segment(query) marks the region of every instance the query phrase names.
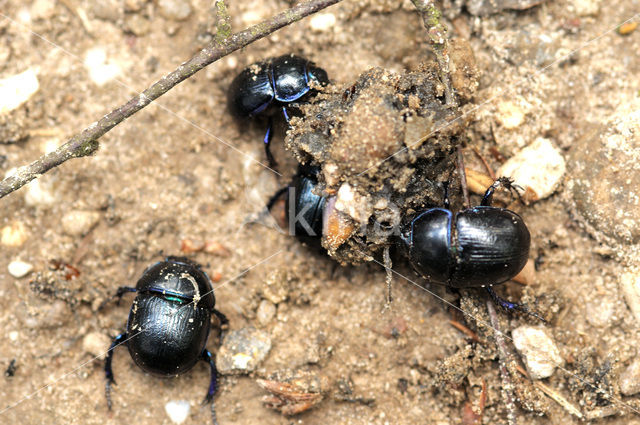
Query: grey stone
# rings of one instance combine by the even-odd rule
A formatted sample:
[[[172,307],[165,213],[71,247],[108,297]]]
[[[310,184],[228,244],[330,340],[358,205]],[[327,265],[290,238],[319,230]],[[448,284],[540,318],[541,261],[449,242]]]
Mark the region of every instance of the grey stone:
[[[247,327],[239,330],[230,332],[224,339],[223,343],[216,356],[216,365],[219,372],[223,374],[246,374],[255,370],[258,365],[262,362],[269,352],[271,348],[271,339],[268,334],[253,327]]]
[[[636,99],[629,102],[624,102],[608,123],[598,129],[583,141],[578,141],[575,148],[571,151],[571,173],[572,179],[567,185],[577,217],[591,234],[597,239],[613,243],[640,244],[640,190],[638,184],[640,180],[640,100]]]

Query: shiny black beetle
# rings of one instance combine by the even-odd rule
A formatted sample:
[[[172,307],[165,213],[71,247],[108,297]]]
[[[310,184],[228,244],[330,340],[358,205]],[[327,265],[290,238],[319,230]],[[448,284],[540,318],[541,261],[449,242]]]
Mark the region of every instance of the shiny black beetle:
[[[267,204],[267,210],[271,210],[276,201],[282,197],[285,192],[287,192],[285,199],[285,215],[289,234],[294,235],[302,241],[312,245],[318,245],[323,232],[323,219],[327,198],[323,196],[315,194],[314,190],[318,183],[317,176],[319,168],[312,166],[300,164],[297,172],[294,176],[290,185],[281,189],[273,195]]]
[[[455,288],[486,287],[493,298],[505,308],[527,310],[523,305],[511,303],[498,297],[490,286],[502,283],[516,276],[527,263],[530,246],[530,233],[522,218],[512,210],[490,206],[494,191],[500,186],[513,190],[512,182],[507,178],[500,178],[487,190],[479,206],[468,208],[454,214],[449,208],[448,201],[445,195],[445,208],[432,208],[418,214],[403,229],[400,238],[410,261],[417,271],[431,282],[443,284]]]
[[[213,402],[213,397],[217,388],[217,371],[212,354],[205,348],[211,325],[211,314],[216,315],[221,326],[228,323],[226,316],[214,308],[215,299],[210,279],[199,265],[184,257],[169,257],[164,261],[159,262],[146,269],[134,288],[130,287],[119,287],[116,296],[120,298],[125,292],[138,292],[131,308],[125,332],[115,337],[109,349],[105,363],[106,385],[105,389],[108,406],[111,410],[110,388],[115,382],[111,364],[115,347],[121,344],[126,345],[133,360],[143,371],[162,377],[173,377],[189,371],[200,359],[209,363],[211,372],[211,381],[203,403],[212,402],[211,408],[213,423],[217,424]]]
[[[314,189],[318,184],[317,175],[319,171],[318,167],[306,166],[301,165],[291,185],[295,191],[285,198],[285,207],[287,222],[289,226],[289,232],[305,242],[318,241],[322,235],[323,227],[323,217],[327,199],[325,196],[318,195],[314,193]]]
[[[317,67],[307,59],[290,54],[270,59],[250,65],[238,74],[231,84],[228,94],[228,102],[230,110],[238,117],[253,117],[266,111],[269,106],[281,107],[285,117],[288,121],[286,105],[296,101],[311,91],[310,83],[313,79],[324,86],[329,83],[326,71]],[[272,133],[271,129],[272,125],[271,118],[269,118],[269,125],[264,139],[267,158],[271,164],[275,163],[269,148]]]

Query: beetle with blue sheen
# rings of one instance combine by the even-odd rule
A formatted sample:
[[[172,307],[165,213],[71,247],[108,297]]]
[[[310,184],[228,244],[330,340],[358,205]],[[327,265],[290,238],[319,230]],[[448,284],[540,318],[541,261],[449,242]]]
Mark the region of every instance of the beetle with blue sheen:
[[[235,77],[230,86],[228,94],[228,102],[229,108],[233,114],[239,117],[253,117],[264,114],[268,116],[269,123],[264,139],[266,156],[271,167],[276,164],[275,160],[270,150],[273,123],[271,109],[281,109],[285,119],[290,120],[286,108],[312,91],[311,82],[314,81],[323,86],[329,83],[328,75],[324,70],[316,66],[309,60],[292,54],[288,54],[255,63],[245,68]]]
[[[400,243],[412,265],[418,273],[431,282],[457,288],[484,287],[495,302],[504,308],[520,310],[541,320],[539,315],[528,309],[526,305],[507,301],[497,295],[491,286],[508,281],[517,275],[524,267],[528,260],[531,241],[530,233],[522,217],[509,209],[491,206],[494,191],[500,187],[515,191],[515,187],[509,178],[501,177],[490,186],[485,193],[479,206],[464,209],[454,214],[450,209],[445,187],[444,208],[430,208],[415,215],[402,229]]]
[[[189,371],[198,361],[203,360],[209,364],[211,373],[210,383],[203,403],[211,403],[211,412],[213,424],[217,424],[213,399],[217,389],[217,379],[218,375],[213,356],[206,347],[211,325],[211,315],[216,316],[221,327],[229,323],[227,317],[215,308],[215,300],[211,280],[198,264],[186,258],[169,256],[163,261],[157,262],[145,270],[135,287],[120,287],[115,295],[120,299],[126,292],[137,292],[131,308],[125,331],[114,338],[107,354],[104,368],[106,379],[105,392],[109,411],[112,407],[111,396],[111,387],[115,382],[112,366],[114,350],[118,345],[126,345],[133,360],[144,371],[160,377],[174,377]]]

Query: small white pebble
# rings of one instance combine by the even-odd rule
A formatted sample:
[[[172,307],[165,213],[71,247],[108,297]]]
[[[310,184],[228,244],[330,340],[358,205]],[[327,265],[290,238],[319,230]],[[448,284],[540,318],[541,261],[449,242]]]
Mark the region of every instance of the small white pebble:
[[[511,101],[502,101],[497,105],[497,109],[495,115],[496,119],[507,129],[513,129],[519,127],[524,121],[525,116],[525,112],[520,106],[515,103]]]
[[[24,24],[30,24],[32,19],[30,11],[26,8],[21,8],[23,9],[19,10],[16,17],[18,21]]]
[[[40,19],[48,19],[52,18],[55,13],[56,2],[53,0],[35,0],[31,6],[31,15],[33,20]]]
[[[312,16],[309,21],[309,25],[311,30],[315,32],[324,32],[329,30],[334,27],[336,22],[336,18],[334,14],[330,13],[320,13]]]
[[[19,336],[19,332],[17,331],[10,331],[8,337],[9,335],[9,339],[14,342],[18,340]]]
[[[100,214],[96,212],[92,211],[73,210],[65,214],[62,218],[62,228],[65,233],[71,236],[81,236],[87,234],[98,222],[100,218]]]
[[[19,260],[15,260],[8,264],[8,270],[11,275],[16,278],[21,278],[25,276],[30,273],[33,269],[33,265],[29,263]]]
[[[335,209],[350,216],[357,222],[362,223],[366,223],[372,213],[370,203],[368,198],[363,196],[349,185],[348,183],[344,183],[339,188],[335,205]]]
[[[236,57],[234,56],[228,56],[225,61],[225,65],[228,70],[234,70],[236,69],[238,65],[238,61]]]
[[[566,163],[559,150],[549,139],[539,138],[531,144],[506,161],[499,169],[497,173],[498,175],[512,178],[516,184],[526,189],[528,186],[534,193],[537,200],[543,199],[551,195],[559,185],[566,171]]]
[[[29,99],[34,94],[39,90],[39,84],[35,69],[31,68],[23,72],[0,80],[0,114],[8,112],[17,108]]]
[[[35,207],[46,207],[54,205],[58,199],[57,193],[54,193],[53,180],[44,178],[45,179],[35,179],[25,186],[24,195],[25,203],[30,206]]]
[[[573,6],[576,14],[581,17],[590,16],[595,16],[599,13],[600,9],[600,0],[573,0]]]
[[[25,226],[22,222],[16,221],[4,227],[0,233],[1,234],[0,241],[1,245],[16,247],[21,246],[27,240],[28,236],[27,231]]]
[[[185,400],[173,400],[165,403],[165,410],[171,421],[176,424],[180,424],[185,421],[189,414],[190,408],[190,403]]]
[[[48,138],[43,141],[40,146],[41,150],[43,154],[47,154],[52,152],[59,148],[63,143],[62,139],[56,138]]]
[[[542,328],[526,326],[522,326],[512,330],[512,336],[514,345],[523,358],[527,369],[532,379],[542,379],[550,376],[554,373],[556,366],[564,366],[564,360],[555,344]]]
[[[254,11],[247,11],[241,15],[241,19],[244,24],[244,25],[249,26],[254,25],[260,22],[262,18],[261,15]]]
[[[97,47],[89,50],[85,53],[84,65],[89,73],[89,77],[96,85],[101,86],[114,79],[120,74],[120,67],[116,64],[111,62],[107,62],[106,52],[103,48]]]

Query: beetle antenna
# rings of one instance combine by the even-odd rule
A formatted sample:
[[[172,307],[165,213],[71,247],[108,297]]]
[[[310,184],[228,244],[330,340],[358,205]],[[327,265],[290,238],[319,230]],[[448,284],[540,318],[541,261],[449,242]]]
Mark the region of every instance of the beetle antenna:
[[[526,191],[522,186],[515,184],[512,183],[510,186],[510,190],[514,193],[515,193],[520,203],[524,205],[528,205],[528,202],[525,202],[520,192],[526,192]]]
[[[494,192],[502,186],[512,192],[515,191],[518,197],[521,195],[517,192],[516,187],[520,187],[513,184],[513,180],[510,178],[505,176],[497,178],[494,182],[486,191],[481,202],[481,206],[488,206],[491,204]]]

